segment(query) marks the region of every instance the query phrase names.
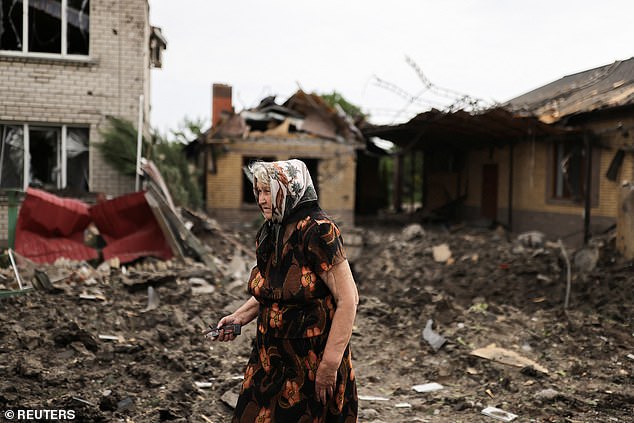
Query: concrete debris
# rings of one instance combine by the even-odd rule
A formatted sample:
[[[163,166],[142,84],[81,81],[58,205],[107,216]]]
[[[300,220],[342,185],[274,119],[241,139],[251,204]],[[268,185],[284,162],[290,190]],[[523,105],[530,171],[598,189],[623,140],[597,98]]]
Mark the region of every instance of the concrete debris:
[[[432,392],[444,389],[444,386],[440,384],[435,382],[430,383],[415,385],[411,388],[419,393]]]
[[[556,243],[536,248],[505,240],[486,228],[463,227],[450,231],[426,225],[423,235],[404,240],[403,225],[354,229],[361,239],[351,243],[359,246],[353,269],[361,298],[352,337],[353,363],[363,394],[359,421],[390,422],[442,421],[461,422],[493,420],[481,414],[487,400],[503,410],[509,404],[536,420],[609,421],[611,417],[628,422],[631,397],[627,388],[634,356],[630,320],[634,295],[630,285],[632,266],[615,253],[614,239],[595,245],[600,252],[590,283],[576,283],[571,294],[573,307],[562,313],[566,269]],[[229,421],[257,325],[244,325],[244,334],[231,343],[207,343],[199,333],[245,302],[246,269],[251,266],[255,230],[224,228],[205,220],[187,217],[206,250],[212,252],[215,270],[187,256],[161,260],[144,257],[122,266],[113,260],[96,268],[87,262],[61,259],[52,264],[30,263],[15,255],[21,278],[29,284],[38,270],[46,275],[55,291],[31,290],[24,295],[0,298],[0,373],[0,409],[16,404],[36,409],[45,403],[58,408],[76,409],[87,421]],[[483,360],[468,354],[488,339],[507,347]],[[0,268],[0,290],[19,287],[6,255],[4,268]],[[434,261],[433,246],[450,245],[454,264]],[[437,354],[421,333],[429,320],[428,331],[445,340]],[[422,380],[444,385],[437,393],[418,393],[412,388]],[[150,302],[149,286],[160,296],[160,306],[150,312],[140,313]],[[79,295],[103,296],[104,301],[84,301]],[[538,370],[540,364],[550,368],[548,375]],[[593,377],[607,369],[608,378]]]
[[[533,397],[538,401],[542,402],[547,401],[551,401],[555,399],[561,395],[557,390],[550,388],[548,388],[535,393]]]
[[[587,274],[591,272],[596,268],[599,258],[599,248],[595,246],[590,246],[579,250],[575,253],[573,261],[573,266],[576,271],[583,274]]]
[[[447,244],[442,244],[432,247],[432,251],[433,257],[436,262],[443,263],[447,262],[451,258],[452,254]]]
[[[529,231],[518,235],[517,239],[524,247],[533,248],[540,248],[544,246],[545,238],[545,234],[541,232],[537,231]]]
[[[147,305],[143,311],[142,309],[142,312],[146,312],[157,309],[158,308],[160,301],[158,292],[151,286],[148,286],[147,293],[148,291],[148,300]]]
[[[389,398],[380,396],[368,395],[359,395],[358,398],[359,400],[366,401],[389,401]]]
[[[225,391],[221,398],[220,398],[222,402],[233,409],[234,409],[237,403],[238,399],[238,394],[240,390],[239,386],[241,386],[241,382],[238,387],[235,387],[238,389],[233,389]]]
[[[423,227],[419,224],[411,224],[407,226],[402,230],[402,239],[405,241],[410,241],[416,238],[420,238],[424,237],[425,233]]]
[[[496,419],[501,421],[508,422],[515,420],[518,416],[512,413],[507,412],[501,409],[494,407],[487,407],[482,410],[482,414]]]
[[[423,339],[432,347],[435,352],[436,352],[445,344],[446,340],[443,336],[433,331],[432,327],[433,323],[433,319],[428,319],[425,327],[422,332]]]

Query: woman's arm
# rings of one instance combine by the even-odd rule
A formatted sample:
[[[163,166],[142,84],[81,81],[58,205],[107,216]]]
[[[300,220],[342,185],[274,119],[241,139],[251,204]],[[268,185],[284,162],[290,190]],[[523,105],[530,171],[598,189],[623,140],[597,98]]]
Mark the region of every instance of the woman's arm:
[[[222,318],[218,323],[217,328],[227,324],[239,324],[242,326],[247,324],[253,320],[257,316],[259,309],[259,302],[252,296],[247,301],[231,314]],[[226,334],[221,331],[220,335],[211,339],[215,341],[229,341],[235,339],[235,334]],[[209,332],[210,331],[206,331],[205,334]]]
[[[351,336],[358,303],[358,293],[348,261],[344,260],[320,275],[327,285],[332,293],[336,303],[336,308],[323,356],[316,375],[316,393],[319,399],[325,404],[327,397],[333,396],[339,366]]]

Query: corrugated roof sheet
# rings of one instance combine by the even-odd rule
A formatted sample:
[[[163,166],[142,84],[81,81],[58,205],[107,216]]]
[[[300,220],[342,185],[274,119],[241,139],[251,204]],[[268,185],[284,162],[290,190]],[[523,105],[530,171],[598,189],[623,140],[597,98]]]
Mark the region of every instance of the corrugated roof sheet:
[[[504,106],[513,111],[536,116],[542,121],[548,123],[555,122],[566,116],[594,111],[600,109],[634,104],[634,58],[622,61],[617,61],[611,64],[566,76],[508,101]]]
[[[109,200],[98,204],[90,208],[90,214],[107,245],[102,251],[105,261],[117,256],[123,264],[141,257],[152,256],[166,260],[172,257],[172,252],[145,198],[144,192],[136,192]]]
[[[50,263],[61,257],[79,261],[94,259],[98,257],[97,251],[83,244],[84,232],[91,220],[88,206],[79,200],[62,198],[49,193],[32,188],[28,188],[23,202],[21,206],[16,227],[15,250],[20,254],[38,263]]]

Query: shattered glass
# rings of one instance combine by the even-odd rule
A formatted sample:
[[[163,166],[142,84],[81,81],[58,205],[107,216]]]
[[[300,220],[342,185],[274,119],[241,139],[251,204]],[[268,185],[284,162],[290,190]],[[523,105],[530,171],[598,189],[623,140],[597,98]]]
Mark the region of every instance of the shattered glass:
[[[89,0],[68,0],[67,9],[67,54],[80,54],[87,55],[89,51],[89,14],[90,4]]]
[[[67,187],[76,191],[89,192],[89,132],[88,128],[69,128],[67,132],[66,144],[67,158]]]
[[[23,4],[22,0],[0,0],[0,50],[22,51],[23,45],[22,40],[23,34]]]
[[[1,143],[0,150],[0,188],[23,188],[24,139],[22,126],[0,125],[0,139]]]

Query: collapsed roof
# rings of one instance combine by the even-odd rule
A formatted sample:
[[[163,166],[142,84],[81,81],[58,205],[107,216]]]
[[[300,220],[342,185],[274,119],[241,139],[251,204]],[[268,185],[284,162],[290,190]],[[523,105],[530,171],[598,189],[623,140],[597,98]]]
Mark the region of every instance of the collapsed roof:
[[[263,99],[257,107],[237,113],[225,115],[219,124],[206,133],[207,142],[212,143],[216,140],[227,139],[255,139],[263,137],[272,138],[310,137],[331,140],[342,143],[359,143],[364,141],[363,135],[351,119],[343,110],[329,105],[320,96],[299,90],[282,104],[276,104],[274,95]]]
[[[417,115],[409,121],[398,125],[367,126],[362,129],[365,136],[372,137],[377,137],[391,141],[404,150],[453,149],[459,150],[484,148],[493,146],[500,147],[512,142],[530,137],[535,139],[556,136],[562,136],[571,132],[567,129],[546,124],[533,117],[519,117],[503,108],[499,107],[476,113],[460,110],[453,112],[445,112],[434,109]]]

